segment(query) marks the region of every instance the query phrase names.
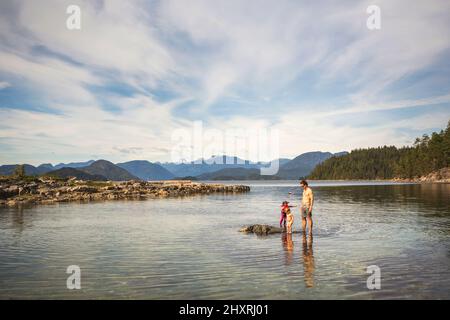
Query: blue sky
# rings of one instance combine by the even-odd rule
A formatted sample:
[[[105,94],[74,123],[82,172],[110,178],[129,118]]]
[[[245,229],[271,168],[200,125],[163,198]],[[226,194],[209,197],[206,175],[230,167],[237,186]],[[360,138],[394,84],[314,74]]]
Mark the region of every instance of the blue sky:
[[[195,121],[202,121],[205,129],[226,130],[230,128],[273,128],[279,131],[279,157],[293,157],[304,152],[317,150],[334,152],[381,145],[403,146],[412,143],[417,136],[444,128],[450,118],[450,1],[444,1],[331,1],[247,1],[229,0],[151,1],[7,0],[0,3],[0,163],[55,163],[105,158],[115,162],[137,159],[156,161],[172,161],[173,133],[181,128],[190,128]],[[66,7],[76,3],[81,9],[81,30],[67,30]],[[368,30],[366,7],[377,4],[381,10],[381,30]]]

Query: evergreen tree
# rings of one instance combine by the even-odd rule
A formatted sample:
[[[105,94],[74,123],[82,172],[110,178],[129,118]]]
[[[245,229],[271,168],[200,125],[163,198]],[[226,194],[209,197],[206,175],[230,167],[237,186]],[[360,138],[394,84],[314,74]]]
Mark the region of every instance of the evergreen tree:
[[[19,177],[17,178],[21,178],[25,177],[25,167],[22,163],[21,165],[17,165],[14,171],[14,176]]]
[[[424,134],[421,138],[417,138],[411,147],[397,148],[393,146],[387,146],[375,148],[361,149],[354,150],[347,155],[338,157],[333,157],[318,165],[309,176],[310,179],[391,179],[395,177],[404,178],[414,178],[422,176],[445,167],[450,167],[450,120],[446,129],[439,132],[432,133],[431,136]]]

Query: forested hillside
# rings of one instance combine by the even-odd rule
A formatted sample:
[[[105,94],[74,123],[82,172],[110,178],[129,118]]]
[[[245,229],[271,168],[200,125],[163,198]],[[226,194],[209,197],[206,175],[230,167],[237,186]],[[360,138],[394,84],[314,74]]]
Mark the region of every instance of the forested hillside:
[[[417,138],[413,145],[409,147],[400,148],[384,146],[383,147],[353,150],[350,154],[339,157],[333,157],[318,165],[309,176],[310,179],[381,179],[404,178],[410,179],[426,175],[434,171],[450,166],[450,120],[446,129],[439,132],[434,132],[431,136],[423,135],[422,138]]]

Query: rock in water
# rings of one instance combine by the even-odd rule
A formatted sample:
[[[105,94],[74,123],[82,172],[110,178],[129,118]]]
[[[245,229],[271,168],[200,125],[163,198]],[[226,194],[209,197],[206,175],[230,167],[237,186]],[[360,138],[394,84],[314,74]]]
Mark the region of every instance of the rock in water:
[[[238,231],[248,233],[254,233],[260,235],[264,235],[284,232],[284,229],[281,228],[268,225],[254,224],[256,225],[245,226]]]

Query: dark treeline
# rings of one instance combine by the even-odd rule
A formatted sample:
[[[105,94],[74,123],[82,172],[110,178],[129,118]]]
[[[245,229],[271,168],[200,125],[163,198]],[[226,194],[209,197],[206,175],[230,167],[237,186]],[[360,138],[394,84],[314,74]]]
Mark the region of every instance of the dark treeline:
[[[438,133],[434,132],[431,136],[425,134],[421,138],[417,138],[413,145],[409,147],[398,148],[391,146],[354,150],[347,155],[331,158],[318,165],[308,177],[310,179],[381,179],[404,178],[410,179],[419,177],[440,169],[450,166],[450,120],[446,129]]]

